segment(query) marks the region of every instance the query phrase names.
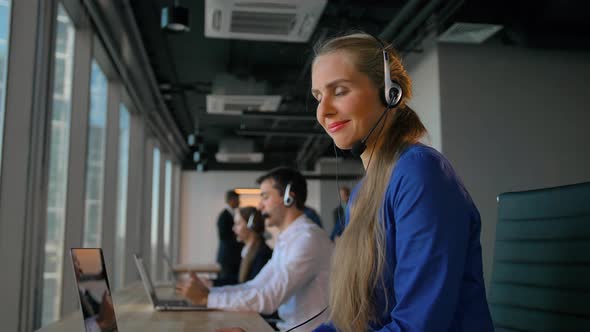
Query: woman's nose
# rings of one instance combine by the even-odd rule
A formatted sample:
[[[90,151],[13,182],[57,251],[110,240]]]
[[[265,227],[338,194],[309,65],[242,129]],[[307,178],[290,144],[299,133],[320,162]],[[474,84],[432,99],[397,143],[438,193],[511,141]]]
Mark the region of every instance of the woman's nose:
[[[335,110],[333,106],[328,98],[324,98],[323,100],[318,103],[317,110],[317,119],[319,120],[323,118],[327,117],[333,114],[334,114]]]

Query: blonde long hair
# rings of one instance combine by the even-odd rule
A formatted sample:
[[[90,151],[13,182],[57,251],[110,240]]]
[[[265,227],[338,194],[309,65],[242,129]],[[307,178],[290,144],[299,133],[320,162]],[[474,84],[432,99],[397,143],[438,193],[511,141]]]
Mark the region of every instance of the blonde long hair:
[[[384,119],[383,132],[375,145],[375,154],[354,201],[351,206],[349,223],[336,246],[332,261],[329,297],[331,319],[336,327],[343,332],[367,331],[371,322],[376,322],[380,314],[375,306],[375,291],[381,282],[382,290],[388,290],[383,284],[383,277],[386,245],[383,218],[379,213],[382,209],[384,194],[395,164],[403,150],[411,144],[415,143],[426,133],[426,129],[415,112],[408,107],[407,103],[411,96],[411,82],[397,55],[391,48],[387,48],[390,56],[390,64],[391,78],[400,84],[403,94],[400,104]],[[382,49],[374,37],[363,33],[354,33],[329,40],[315,48],[316,57],[335,52],[343,52],[350,56],[358,71],[367,75],[382,94],[384,82]]]

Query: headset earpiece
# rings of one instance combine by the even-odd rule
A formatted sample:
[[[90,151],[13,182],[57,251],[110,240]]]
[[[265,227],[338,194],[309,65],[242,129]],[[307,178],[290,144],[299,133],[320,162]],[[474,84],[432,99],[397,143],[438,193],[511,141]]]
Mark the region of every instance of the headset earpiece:
[[[254,224],[255,212],[253,212],[249,217],[247,223],[247,228],[251,230],[254,228]]]
[[[398,105],[401,100],[402,96],[402,90],[400,85],[396,82],[391,79],[390,69],[389,64],[389,55],[384,46],[381,52],[383,52],[384,72],[384,95],[382,99],[385,103],[389,108],[394,108]]]
[[[290,192],[291,187],[291,183],[288,183],[285,189],[283,202],[286,207],[288,207],[292,206],[294,202],[294,198],[290,195],[291,191]]]

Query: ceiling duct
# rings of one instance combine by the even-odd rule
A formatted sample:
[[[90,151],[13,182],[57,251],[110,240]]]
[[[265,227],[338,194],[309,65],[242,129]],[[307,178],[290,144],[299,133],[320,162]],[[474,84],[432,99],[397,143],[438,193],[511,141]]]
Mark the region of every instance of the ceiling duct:
[[[488,39],[502,29],[501,25],[477,23],[463,23],[459,22],[453,24],[451,27],[438,37],[438,41],[443,42],[470,43],[478,44],[483,42]]]
[[[311,36],[319,20],[328,0],[258,0],[254,1],[244,0],[229,0],[225,1],[205,0],[205,36],[212,38],[239,39],[266,41],[299,42],[307,42]]]
[[[241,115],[243,111],[257,111],[272,112],[277,111],[281,101],[281,95],[206,95],[207,113],[227,115]]]
[[[239,138],[241,139],[225,139],[220,142],[218,151],[215,155],[216,161],[222,163],[261,163],[264,158],[263,153],[255,151],[254,141],[249,139]]]

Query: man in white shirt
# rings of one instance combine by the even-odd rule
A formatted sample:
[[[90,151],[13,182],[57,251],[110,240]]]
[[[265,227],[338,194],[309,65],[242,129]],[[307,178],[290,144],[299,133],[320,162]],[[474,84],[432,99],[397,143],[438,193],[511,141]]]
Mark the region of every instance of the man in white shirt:
[[[307,187],[305,179],[298,171],[288,168],[277,168],[257,179],[261,190],[261,200],[258,207],[265,218],[267,226],[276,226],[280,231],[272,257],[255,278],[241,285],[208,288],[194,275],[190,280],[177,286],[177,290],[194,304],[205,305],[210,308],[241,311],[253,311],[265,314],[269,314],[277,310],[282,321],[276,325],[281,329],[288,329],[307,320],[322,311],[328,305],[328,285],[330,262],[333,246],[326,232],[305,217],[303,210],[307,194]],[[303,332],[311,331],[321,323],[326,321],[328,314],[324,313],[296,330]]]

